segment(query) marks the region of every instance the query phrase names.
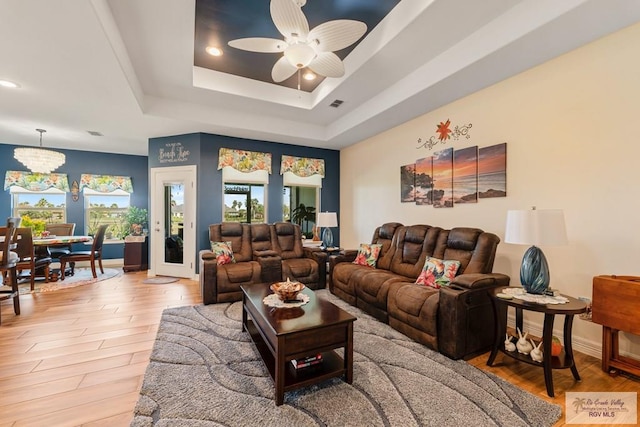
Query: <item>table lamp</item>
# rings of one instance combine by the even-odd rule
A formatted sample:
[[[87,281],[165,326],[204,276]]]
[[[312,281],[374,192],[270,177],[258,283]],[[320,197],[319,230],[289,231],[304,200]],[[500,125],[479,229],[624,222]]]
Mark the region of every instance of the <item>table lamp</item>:
[[[337,218],[337,214],[334,212],[320,212],[317,216],[316,226],[325,228],[322,233],[322,246],[327,247],[325,248],[333,247],[333,236],[332,232],[330,228],[338,226]]]
[[[505,243],[533,245],[525,253],[523,257],[520,272],[520,280],[523,287],[528,293],[537,294],[544,294],[549,286],[550,279],[548,263],[541,249],[536,245],[564,245],[568,243],[566,233],[563,211],[559,209],[538,210],[534,207],[530,210],[509,210],[507,214],[505,238]]]

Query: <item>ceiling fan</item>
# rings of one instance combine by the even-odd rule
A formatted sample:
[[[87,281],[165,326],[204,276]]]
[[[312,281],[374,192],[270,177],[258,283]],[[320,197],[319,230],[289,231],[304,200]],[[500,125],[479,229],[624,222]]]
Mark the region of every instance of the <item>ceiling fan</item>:
[[[276,82],[281,82],[287,79],[303,68],[307,67],[317,74],[327,77],[341,77],[345,74],[344,66],[340,58],[333,52],[348,47],[362,37],[367,30],[367,26],[363,22],[352,20],[334,20],[323,23],[310,30],[308,22],[300,7],[306,5],[306,0],[271,0],[270,11],[273,22],[280,33],[284,36],[284,40],[257,37],[236,39],[228,42],[229,46],[247,51],[263,53],[285,53],[276,63],[271,71],[272,79]]]

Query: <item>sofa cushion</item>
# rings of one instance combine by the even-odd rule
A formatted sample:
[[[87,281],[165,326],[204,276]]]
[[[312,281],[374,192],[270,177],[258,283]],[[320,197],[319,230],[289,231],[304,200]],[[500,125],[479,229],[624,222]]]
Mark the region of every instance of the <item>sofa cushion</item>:
[[[416,280],[416,284],[429,286],[438,289],[442,286],[448,286],[455,277],[460,266],[460,262],[456,260],[443,260],[432,257],[427,257],[421,273]]]
[[[383,244],[364,244],[360,244],[359,250],[353,263],[358,265],[367,266],[374,268],[376,268],[376,264]]]
[[[282,260],[282,280],[286,280],[287,278],[293,281],[298,281],[304,283],[305,285],[311,283],[317,283],[319,279],[318,268],[318,263],[314,260],[310,258],[291,258],[293,259]]]
[[[217,272],[217,284],[219,293],[238,291],[240,285],[255,283],[259,283],[260,273],[260,267],[258,263],[253,261],[248,262],[229,264],[219,266]]]
[[[437,315],[439,298],[439,290],[430,287],[420,286],[410,283],[395,283],[394,287],[398,288],[389,294],[390,299],[388,303],[389,311],[389,315],[431,335],[437,336],[437,323],[436,319]]]
[[[216,259],[218,265],[223,265],[233,263],[237,262],[236,261],[233,254],[232,246],[232,242],[211,242],[211,249]]]

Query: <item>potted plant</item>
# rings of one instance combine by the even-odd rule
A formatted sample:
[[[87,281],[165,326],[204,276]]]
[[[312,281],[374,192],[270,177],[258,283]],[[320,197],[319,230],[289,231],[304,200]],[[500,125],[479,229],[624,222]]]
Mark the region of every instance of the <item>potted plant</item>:
[[[147,226],[147,222],[148,214],[147,209],[143,208],[139,208],[135,206],[130,206],[125,216],[125,226],[123,232],[123,238],[129,235],[143,235],[143,231]]]
[[[42,219],[33,219],[27,215],[23,215],[21,219],[21,227],[32,228],[32,235],[35,237],[40,237],[45,230],[46,226],[46,221]]]
[[[308,231],[308,222],[315,222],[316,217],[315,208],[316,207],[306,206],[302,203],[294,209],[291,216],[292,221],[300,226],[302,230],[305,237],[310,238],[313,236],[313,233]]]

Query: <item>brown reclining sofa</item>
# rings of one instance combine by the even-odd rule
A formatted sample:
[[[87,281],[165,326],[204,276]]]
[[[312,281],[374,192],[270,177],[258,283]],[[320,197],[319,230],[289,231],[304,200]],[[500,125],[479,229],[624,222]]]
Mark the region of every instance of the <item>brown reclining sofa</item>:
[[[475,228],[455,228],[447,230],[427,225],[404,226],[398,223],[388,223],[376,228],[371,243],[383,244],[375,268],[353,264],[357,251],[347,251],[343,254],[330,258],[330,291],[350,304],[358,307],[413,339],[454,359],[464,358],[489,349],[493,343],[494,327],[494,317],[490,300],[487,291],[495,287],[509,285],[510,277],[492,272],[496,249],[500,240],[498,236]],[[456,276],[450,284],[437,289],[414,283],[421,272],[427,256],[448,260],[458,260],[461,264]]]
[[[325,288],[326,282],[326,253],[303,247],[300,226],[285,221],[272,224],[218,223],[209,226],[209,237],[211,242],[231,242],[235,263],[217,265],[216,255],[210,250],[202,250],[199,254],[199,274],[201,291],[204,304],[237,301],[242,299],[241,285],[274,282],[289,279],[301,282],[311,289]]]

